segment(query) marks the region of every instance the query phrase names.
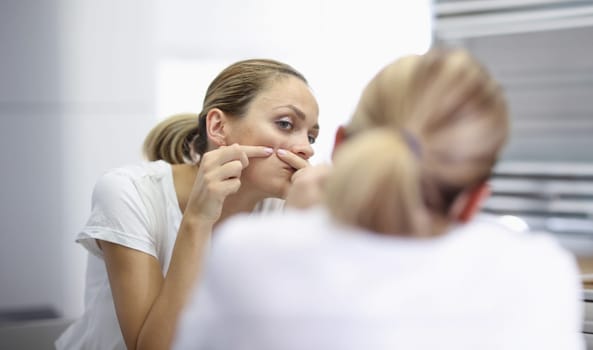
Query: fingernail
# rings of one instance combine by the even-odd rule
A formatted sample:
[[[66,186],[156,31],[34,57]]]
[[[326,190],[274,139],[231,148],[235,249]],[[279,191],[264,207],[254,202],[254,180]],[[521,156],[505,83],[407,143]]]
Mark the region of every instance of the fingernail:
[[[283,149],[278,149],[277,152],[279,155],[286,155],[287,153],[287,151]]]
[[[266,153],[271,154],[274,152],[272,148],[266,147],[264,148],[266,149],[264,149]]]

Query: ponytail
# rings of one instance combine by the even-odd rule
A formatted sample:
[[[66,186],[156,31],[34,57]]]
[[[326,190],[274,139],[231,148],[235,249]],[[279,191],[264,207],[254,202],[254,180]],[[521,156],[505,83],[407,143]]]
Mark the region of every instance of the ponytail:
[[[432,49],[424,55],[412,55],[401,58],[383,68],[369,83],[363,93],[346,131],[346,135],[353,135],[377,127],[389,128],[394,131],[403,130],[402,135],[420,160],[416,163],[419,168],[419,179],[424,207],[432,214],[447,218],[455,201],[464,190],[474,188],[488,178],[509,133],[509,121],[506,101],[498,83],[474,56],[464,49]],[[422,141],[421,148],[417,141]]]
[[[335,157],[334,168],[327,182],[325,198],[328,209],[335,219],[346,224],[385,234],[408,235],[421,235],[427,233],[421,228],[424,209],[420,195],[419,168],[415,156],[404,139],[402,134],[388,129],[375,129],[356,136],[338,149]]]
[[[176,114],[162,121],[152,129],[144,140],[143,149],[143,153],[146,159],[150,161],[163,160],[171,164],[179,164],[188,163],[196,161],[191,145],[198,134],[198,114]]]

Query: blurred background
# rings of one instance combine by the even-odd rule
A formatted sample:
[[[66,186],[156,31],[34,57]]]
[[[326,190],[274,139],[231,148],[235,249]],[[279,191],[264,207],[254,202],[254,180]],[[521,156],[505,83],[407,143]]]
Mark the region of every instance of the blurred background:
[[[370,1],[360,4],[331,0],[278,1],[274,0],[243,1],[237,0],[209,1],[181,0],[1,0],[0,5],[0,157],[3,171],[0,186],[0,311],[54,313],[61,317],[75,317],[82,312],[86,252],[72,240],[89,215],[92,188],[98,177],[108,169],[141,160],[141,147],[144,136],[155,123],[172,113],[200,111],[203,96],[208,84],[221,69],[236,60],[253,57],[271,57],[288,62],[306,75],[319,101],[321,130],[315,161],[328,160],[336,125],[347,120],[364,85],[384,65],[403,54],[425,52],[431,44],[432,13],[429,1]]]
[[[305,74],[319,102],[321,131],[312,163],[329,161],[335,128],[348,119],[365,84],[381,67],[404,54],[423,53],[434,43],[466,47],[481,59],[501,82],[511,104],[512,138],[492,179],[494,194],[483,210],[501,216],[512,225],[551,232],[581,258],[593,255],[593,47],[593,1],[541,0],[369,0],[361,2],[330,0],[219,0],[0,0],[0,161],[2,165],[0,188],[0,326],[16,322],[52,318],[70,320],[82,312],[86,252],[72,240],[89,215],[92,187],[99,176],[108,169],[141,160],[141,144],[148,130],[161,119],[178,112],[199,112],[207,85],[221,69],[236,60],[253,57],[268,57],[285,61]]]

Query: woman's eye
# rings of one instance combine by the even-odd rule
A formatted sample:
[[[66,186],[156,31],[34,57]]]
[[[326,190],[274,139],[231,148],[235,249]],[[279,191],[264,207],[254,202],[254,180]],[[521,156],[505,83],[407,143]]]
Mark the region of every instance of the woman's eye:
[[[280,120],[276,121],[276,123],[281,129],[286,130],[290,130],[293,128],[293,124],[291,122],[284,120]]]
[[[309,142],[310,144],[314,144],[316,140],[316,138],[310,135],[308,136]]]

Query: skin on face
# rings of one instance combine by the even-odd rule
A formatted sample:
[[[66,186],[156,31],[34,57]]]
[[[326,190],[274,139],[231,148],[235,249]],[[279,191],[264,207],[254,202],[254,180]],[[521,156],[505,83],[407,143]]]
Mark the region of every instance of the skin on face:
[[[235,118],[227,120],[226,137],[226,145],[236,143],[244,145],[267,146],[275,150],[282,149],[293,153],[304,159],[309,159],[314,153],[312,146],[319,133],[318,118],[318,106],[316,100],[308,86],[298,78],[290,76],[282,76],[270,83],[268,87],[253,99],[245,116],[241,118]],[[267,158],[252,158],[249,165],[243,172],[241,178],[241,190],[248,190],[267,197],[276,197],[283,198],[290,185],[291,177],[295,169],[274,154]]]

